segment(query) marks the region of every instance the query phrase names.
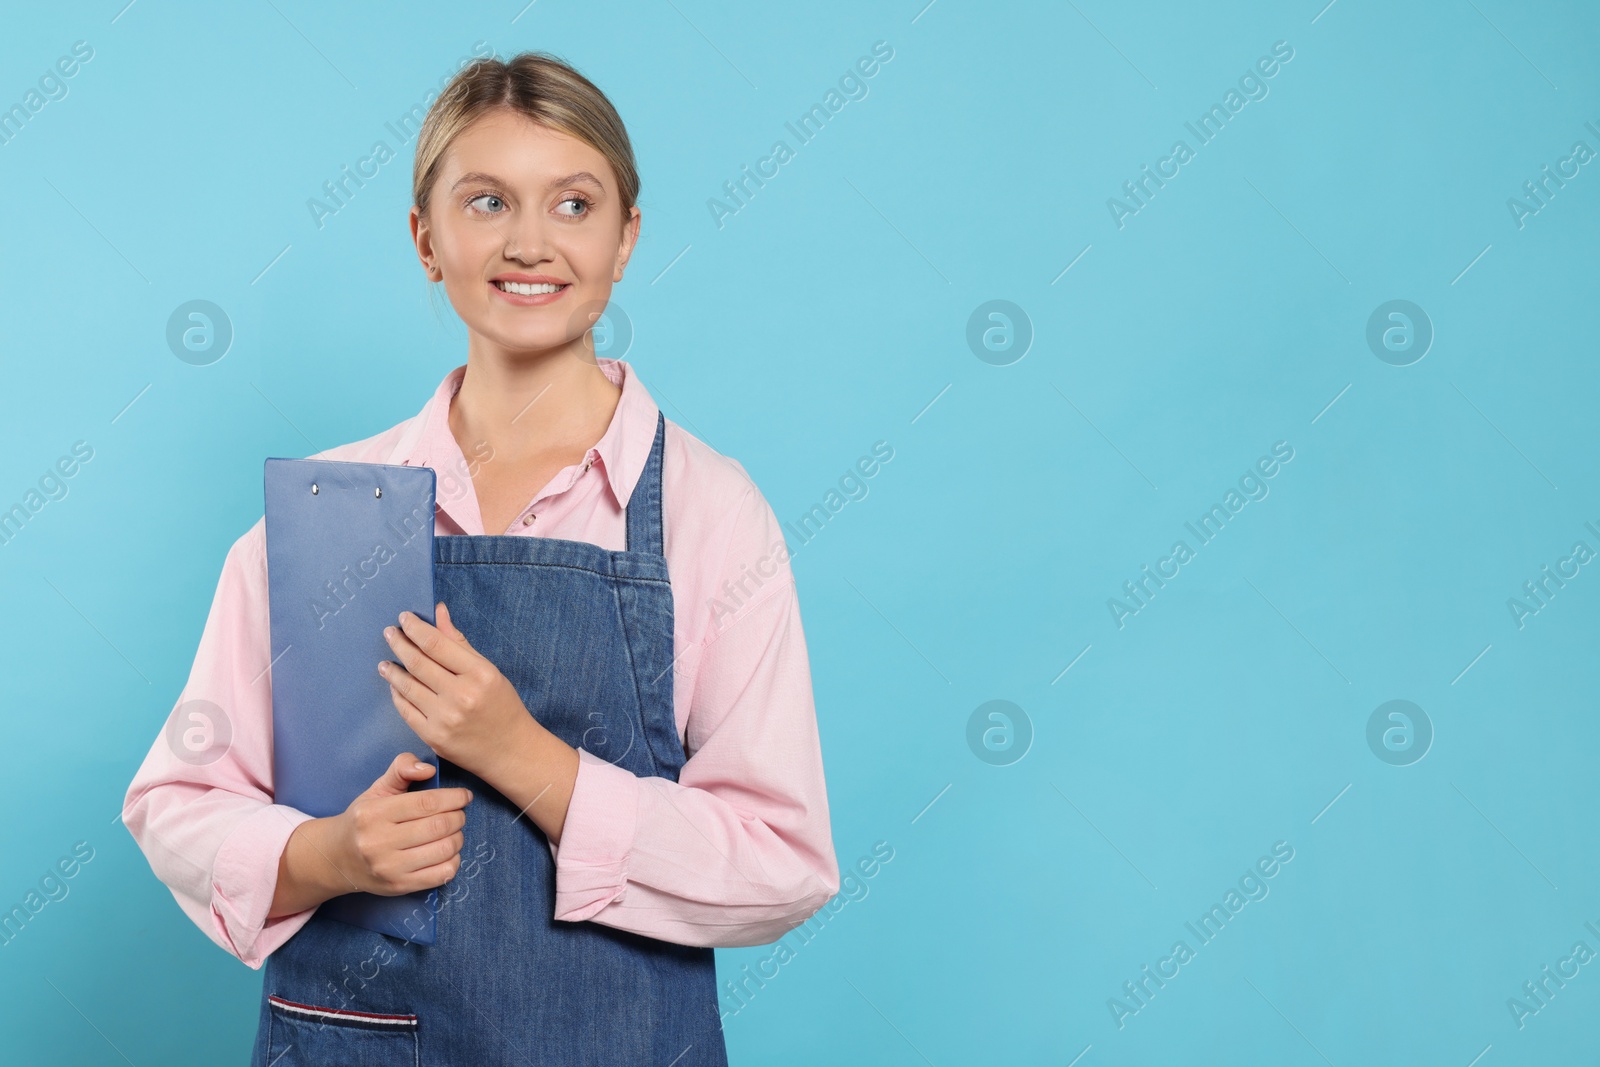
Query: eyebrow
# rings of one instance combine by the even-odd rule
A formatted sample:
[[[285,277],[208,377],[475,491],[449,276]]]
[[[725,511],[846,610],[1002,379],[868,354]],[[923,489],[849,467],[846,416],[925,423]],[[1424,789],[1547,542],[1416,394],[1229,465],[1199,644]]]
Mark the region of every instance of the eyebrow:
[[[603,192],[605,187],[601,181],[588,171],[580,171],[556,178],[548,183],[547,188],[553,188],[586,182],[598,188]],[[495,176],[482,172],[469,172],[456,181],[451,187],[452,192],[464,184],[479,183],[501,185],[507,184]]]

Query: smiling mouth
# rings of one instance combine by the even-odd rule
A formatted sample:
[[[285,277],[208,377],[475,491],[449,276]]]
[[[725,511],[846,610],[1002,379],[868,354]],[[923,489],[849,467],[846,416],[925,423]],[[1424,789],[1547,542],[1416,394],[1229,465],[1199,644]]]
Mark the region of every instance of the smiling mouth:
[[[511,282],[496,280],[490,283],[502,291],[514,294],[527,296],[556,293],[566,289],[571,284],[529,283]]]

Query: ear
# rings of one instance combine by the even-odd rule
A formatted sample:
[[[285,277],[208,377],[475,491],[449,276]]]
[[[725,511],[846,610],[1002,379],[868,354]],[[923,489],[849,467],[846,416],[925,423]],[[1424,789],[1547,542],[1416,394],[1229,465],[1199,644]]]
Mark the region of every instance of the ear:
[[[636,204],[630,211],[630,217],[623,224],[617,259],[614,264],[614,272],[613,283],[621,282],[627,265],[635,246],[640,232],[642,211]]]

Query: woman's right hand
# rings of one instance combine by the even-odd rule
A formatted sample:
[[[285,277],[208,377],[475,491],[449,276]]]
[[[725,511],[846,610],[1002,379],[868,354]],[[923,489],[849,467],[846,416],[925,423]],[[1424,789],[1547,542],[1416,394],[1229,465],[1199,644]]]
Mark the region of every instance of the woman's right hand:
[[[339,892],[364,891],[389,897],[434,888],[449,882],[458,871],[464,839],[465,807],[473,797],[468,788],[444,787],[409,791],[410,782],[428,780],[437,770],[408,752],[399,754],[382,776],[353,800],[341,815],[333,817],[333,835],[340,868],[355,885]]]

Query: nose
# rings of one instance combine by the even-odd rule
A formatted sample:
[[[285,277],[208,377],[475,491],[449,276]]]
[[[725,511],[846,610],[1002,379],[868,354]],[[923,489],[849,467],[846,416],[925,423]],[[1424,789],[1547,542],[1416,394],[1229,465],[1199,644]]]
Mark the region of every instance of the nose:
[[[524,214],[499,226],[506,241],[504,251],[505,258],[528,264],[535,264],[547,258],[546,236],[542,221],[536,215]]]

